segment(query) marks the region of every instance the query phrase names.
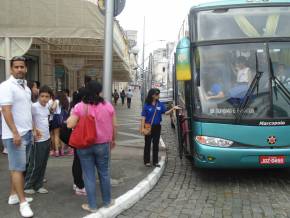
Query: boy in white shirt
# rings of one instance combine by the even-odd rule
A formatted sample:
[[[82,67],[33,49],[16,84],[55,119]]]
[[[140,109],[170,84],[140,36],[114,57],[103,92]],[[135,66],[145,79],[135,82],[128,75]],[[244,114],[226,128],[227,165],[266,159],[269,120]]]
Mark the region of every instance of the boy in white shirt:
[[[40,88],[38,101],[32,105],[32,117],[34,125],[34,129],[37,129],[35,136],[35,142],[31,150],[28,167],[25,179],[25,188],[24,192],[28,194],[35,194],[35,191],[39,193],[44,194],[48,193],[47,189],[43,188],[43,181],[49,155],[51,140],[50,142],[49,123],[49,118],[50,110],[49,112],[48,102],[52,95],[52,90],[48,86],[44,86]]]

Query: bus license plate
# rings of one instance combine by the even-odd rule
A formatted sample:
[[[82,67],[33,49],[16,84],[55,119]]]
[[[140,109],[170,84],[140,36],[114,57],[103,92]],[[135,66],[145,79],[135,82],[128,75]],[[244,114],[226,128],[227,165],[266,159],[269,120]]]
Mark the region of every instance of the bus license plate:
[[[260,160],[259,158],[260,164],[265,165],[281,165],[285,164],[285,156],[260,156]]]

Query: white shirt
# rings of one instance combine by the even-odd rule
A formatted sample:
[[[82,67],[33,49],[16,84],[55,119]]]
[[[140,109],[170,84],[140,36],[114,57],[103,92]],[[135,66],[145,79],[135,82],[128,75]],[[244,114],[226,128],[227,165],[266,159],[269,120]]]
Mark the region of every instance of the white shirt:
[[[127,96],[127,98],[132,98],[133,96],[133,95],[132,91],[128,91]]]
[[[57,106],[56,107],[54,114],[61,114],[61,108],[59,102],[59,101],[57,98],[55,101]],[[48,103],[49,107],[52,107],[54,101],[52,99],[51,100],[50,99]]]
[[[249,68],[243,68],[245,69],[241,69],[238,71],[237,78],[237,82],[240,83],[250,83],[251,81],[250,82],[251,78],[251,73]]]
[[[37,102],[32,105],[32,115],[34,124],[36,128],[40,130],[42,135],[41,139],[35,141],[40,142],[47,141],[50,137],[49,128],[49,124],[48,119],[50,114],[48,105],[44,106],[43,106],[38,102]]]
[[[31,104],[32,106],[31,97],[31,93],[30,89],[26,86],[26,81],[24,81],[24,88],[17,82],[20,81],[16,79],[11,75],[9,79],[0,84],[0,106],[12,105],[12,113],[15,124],[19,134],[21,136],[25,135],[28,131],[32,130],[32,121]],[[14,137],[4,118],[2,115],[2,139],[10,139]]]

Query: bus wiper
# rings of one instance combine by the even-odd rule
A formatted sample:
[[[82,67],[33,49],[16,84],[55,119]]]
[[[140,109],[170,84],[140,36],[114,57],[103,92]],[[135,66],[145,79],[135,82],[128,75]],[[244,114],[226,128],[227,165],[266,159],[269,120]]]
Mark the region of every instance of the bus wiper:
[[[250,86],[247,91],[245,96],[244,97],[242,101],[239,105],[236,111],[236,122],[239,122],[240,120],[243,116],[250,100],[250,99],[254,92],[257,87],[257,90],[258,92],[259,82],[264,72],[260,71],[259,70],[258,65],[258,61],[257,52],[256,55],[256,73],[254,78],[250,85]]]
[[[284,95],[285,98],[286,96],[286,103],[287,101],[289,105],[290,103],[290,93],[289,91],[280,80],[276,77],[274,73],[273,64],[271,58],[270,59],[270,70],[272,81],[273,81],[275,86],[274,88],[276,89],[278,88]],[[276,96],[277,98],[277,93]]]

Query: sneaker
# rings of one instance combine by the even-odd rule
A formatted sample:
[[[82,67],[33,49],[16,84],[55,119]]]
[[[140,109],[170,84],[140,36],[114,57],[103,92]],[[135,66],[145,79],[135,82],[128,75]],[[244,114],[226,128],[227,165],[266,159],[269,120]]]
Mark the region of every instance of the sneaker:
[[[65,155],[69,156],[73,156],[74,154],[74,150],[72,149],[68,149],[67,154]]]
[[[97,209],[91,209],[88,204],[82,204],[82,209],[89,212],[93,213],[97,212]]]
[[[22,217],[32,217],[34,215],[32,211],[28,202],[24,202],[20,204],[20,213]]]
[[[63,148],[59,150],[59,155],[61,156],[65,156],[65,153]]]
[[[54,156],[57,157],[61,156],[60,155],[58,150],[54,152]]]
[[[55,156],[55,151],[53,150],[50,151],[50,156]]]
[[[73,190],[75,191],[77,187],[74,183],[73,186]]]
[[[151,167],[151,164],[150,163],[146,163],[145,166],[147,167]]]
[[[47,194],[48,192],[48,190],[42,187],[43,188],[39,188],[37,191],[38,193],[43,194]]]
[[[86,196],[87,194],[85,188],[81,189],[80,189],[77,187],[76,186],[75,194],[81,196]]]
[[[8,153],[7,149],[5,147],[2,152],[2,154],[7,155]]]
[[[25,188],[24,193],[29,194],[35,194],[36,193],[34,189],[26,189]]]
[[[115,203],[115,199],[111,199],[111,202],[108,204],[104,205],[104,208],[108,208],[114,205]]]
[[[8,204],[10,205],[14,205],[19,203],[19,199],[17,195],[16,194],[14,195],[10,195],[8,200]],[[25,198],[28,203],[32,202],[33,200],[33,198],[25,197],[27,198]]]

